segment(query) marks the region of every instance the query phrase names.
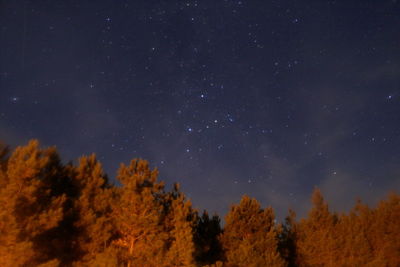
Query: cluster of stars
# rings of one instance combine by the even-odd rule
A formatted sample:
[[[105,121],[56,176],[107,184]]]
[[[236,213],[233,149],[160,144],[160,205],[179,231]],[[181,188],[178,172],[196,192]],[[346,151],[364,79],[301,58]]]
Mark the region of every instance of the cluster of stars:
[[[336,179],[347,171],[360,177],[359,169],[378,172],[373,167],[378,158],[395,165],[396,147],[400,145],[398,127],[399,97],[396,73],[398,64],[390,51],[398,51],[394,44],[396,20],[388,16],[383,17],[364,4],[351,3],[364,8],[355,9],[351,17],[339,7],[331,9],[332,2],[316,5],[276,1],[261,3],[241,0],[209,1],[153,1],[146,3],[108,3],[101,1],[75,14],[69,10],[46,13],[34,0],[28,2],[25,43],[15,37],[23,35],[21,9],[6,13],[7,24],[0,29],[11,45],[5,45],[0,72],[0,127],[6,125],[10,136],[37,137],[51,143],[71,143],[63,149],[75,154],[89,153],[94,150],[111,161],[125,161],[130,157],[143,157],[160,164],[168,179],[181,179],[195,191],[204,183],[206,192],[216,192],[227,181],[257,191],[260,184],[267,183],[273,196],[283,189],[289,198],[299,200],[303,188],[320,182],[326,176]],[[351,157],[361,168],[343,162]],[[360,23],[350,23],[358,15]]]

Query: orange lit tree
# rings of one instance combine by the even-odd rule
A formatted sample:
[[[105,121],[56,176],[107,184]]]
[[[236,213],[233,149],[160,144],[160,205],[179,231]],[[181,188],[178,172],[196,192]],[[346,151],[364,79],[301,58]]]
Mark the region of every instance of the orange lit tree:
[[[262,209],[258,201],[245,195],[238,205],[234,205],[226,217],[226,224],[221,239],[222,244],[225,254],[227,266],[250,266],[254,267],[259,266],[286,266],[285,262],[278,251],[278,237],[280,230],[275,224],[273,208]]]

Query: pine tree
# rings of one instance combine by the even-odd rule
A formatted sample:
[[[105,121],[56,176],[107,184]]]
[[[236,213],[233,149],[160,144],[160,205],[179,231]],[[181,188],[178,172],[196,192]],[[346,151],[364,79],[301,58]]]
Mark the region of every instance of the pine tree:
[[[74,242],[75,246],[74,253],[80,255],[80,261],[75,263],[76,266],[85,265],[96,259],[97,254],[102,253],[110,243],[113,233],[113,225],[111,219],[112,190],[108,186],[107,178],[103,171],[101,164],[97,161],[96,157],[93,153],[90,157],[81,157],[78,165],[73,176],[73,181],[77,191],[77,196],[74,198],[73,205],[74,216],[76,217],[74,224],[76,235]]]
[[[190,201],[186,201],[184,194],[179,191],[179,184],[175,184],[173,191],[165,195],[167,203],[165,211],[166,213],[164,224],[167,227],[164,231],[169,234],[168,249],[163,265],[168,266],[194,266],[194,262],[195,246],[193,238],[194,238],[194,225],[197,219],[197,215],[193,209],[192,209]]]
[[[222,248],[218,237],[222,232],[220,223],[220,219],[218,215],[213,215],[210,219],[208,212],[204,211],[202,215],[198,220],[196,227],[196,239],[197,253],[196,258],[199,263],[204,264],[212,264],[222,259]]]
[[[160,198],[163,194],[164,187],[162,183],[157,182],[157,170],[150,171],[148,162],[143,160],[132,160],[129,166],[121,165],[117,178],[122,184],[122,188],[118,188],[117,193],[117,198],[113,205],[113,217],[119,237],[113,244],[123,252],[123,261],[129,266],[157,266],[166,252],[164,247],[166,236],[163,230],[162,220],[163,218],[163,207]]]
[[[40,150],[38,142],[34,140],[24,147],[17,147],[7,162],[6,175],[6,182],[0,190],[0,237],[0,266],[36,266],[41,264],[45,264],[53,266],[57,265],[58,261],[50,250],[53,241],[51,233],[57,227],[63,216],[63,204],[65,200],[65,196],[56,196],[52,190],[52,180],[54,180],[60,169],[59,158],[54,148],[50,148],[45,150]]]
[[[360,214],[362,212],[369,212],[369,209],[360,202],[358,202],[349,215],[341,215],[336,225],[335,238],[337,243],[341,244],[340,249],[336,252],[339,253],[335,256],[337,265],[346,266],[369,266],[368,264],[373,261],[372,248],[369,243],[366,234],[369,228],[368,224],[363,223]]]
[[[296,220],[296,213],[290,209],[289,211],[289,215],[285,218],[285,222],[283,226],[283,230],[280,239],[279,249],[281,254],[288,264],[288,267],[297,266],[296,260],[297,260],[296,242],[297,242],[298,228]]]
[[[225,253],[227,266],[286,266],[285,262],[279,253],[278,248],[278,230],[275,226],[274,219],[274,213],[272,208],[261,209],[259,202],[246,196],[244,196],[239,204],[232,207],[226,218],[226,224],[221,239],[222,245]]]
[[[313,207],[309,213],[308,218],[301,220],[298,226],[298,238],[296,246],[296,250],[298,254],[298,262],[300,266],[335,266],[334,256],[337,251],[334,234],[335,221],[335,216],[329,212],[328,204],[324,200],[320,190],[316,188],[313,193],[312,198]]]
[[[400,196],[394,193],[391,193],[386,200],[381,201],[373,213],[373,225],[369,232],[370,239],[374,250],[375,261],[389,267],[400,266],[400,225],[399,221],[400,215]]]

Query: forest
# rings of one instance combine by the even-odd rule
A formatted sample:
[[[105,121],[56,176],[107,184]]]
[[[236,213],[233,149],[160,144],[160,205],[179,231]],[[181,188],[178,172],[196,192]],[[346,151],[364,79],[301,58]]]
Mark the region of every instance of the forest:
[[[311,266],[400,266],[400,197],[396,192],[390,193],[373,208],[358,200],[348,213],[337,213],[330,210],[320,191],[316,187],[311,197],[312,206],[305,218],[297,219],[294,211],[290,210],[284,222],[276,222],[273,207],[264,207],[255,199],[245,195],[240,202],[232,205],[222,226],[220,216],[197,211],[176,183],[171,190],[166,190],[164,183],[158,180],[158,171],[151,168],[147,161],[135,158],[127,165],[121,164],[117,176],[118,183],[111,183],[95,155],[81,157],[77,163],[63,163],[55,147],[41,148],[37,140],[32,140],[26,145],[10,149],[5,145],[0,145],[0,266],[39,266],[43,267],[64,266],[198,266],[208,267]]]

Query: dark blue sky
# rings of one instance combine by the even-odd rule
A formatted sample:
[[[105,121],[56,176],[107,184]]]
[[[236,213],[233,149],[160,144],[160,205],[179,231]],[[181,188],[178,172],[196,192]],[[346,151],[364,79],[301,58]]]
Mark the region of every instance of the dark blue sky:
[[[303,215],[313,186],[319,186],[334,209],[342,210],[352,206],[357,195],[369,203],[374,203],[389,191],[400,189],[400,3],[394,0],[372,1],[215,1],[59,1],[1,0],[0,5],[0,139],[13,146],[25,143],[32,138],[38,138],[43,145],[56,145],[65,161],[95,152],[112,178],[121,161],[127,163],[131,158],[142,157],[160,169],[160,178],[170,184],[177,180],[197,208],[223,213],[245,193],[255,197],[265,206],[272,205],[281,217],[290,206]]]

